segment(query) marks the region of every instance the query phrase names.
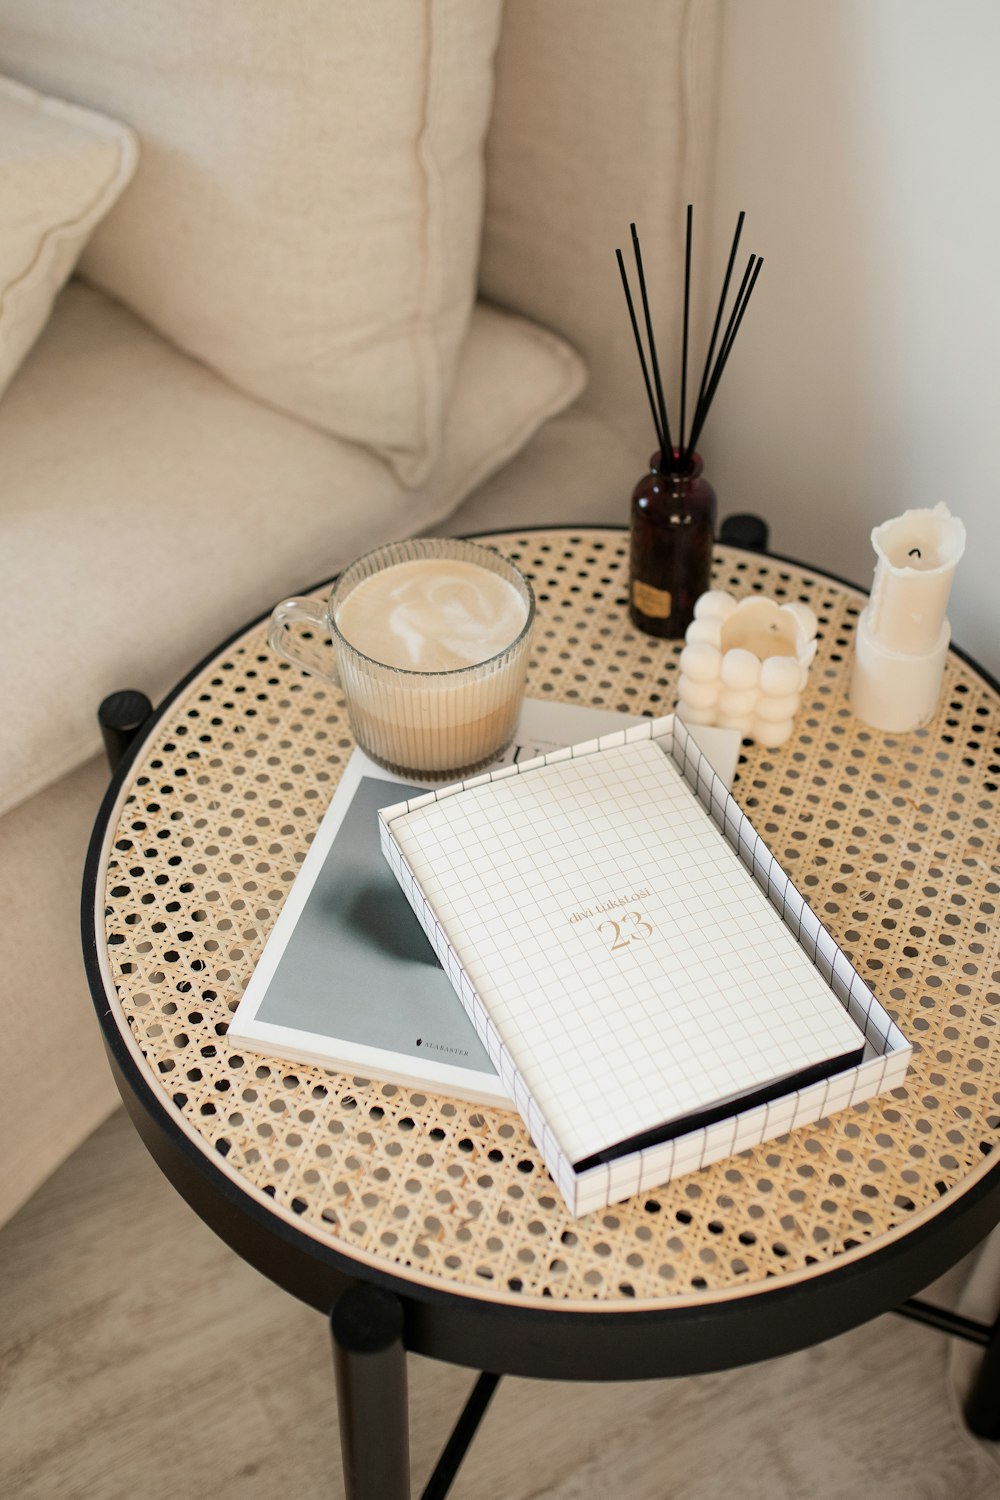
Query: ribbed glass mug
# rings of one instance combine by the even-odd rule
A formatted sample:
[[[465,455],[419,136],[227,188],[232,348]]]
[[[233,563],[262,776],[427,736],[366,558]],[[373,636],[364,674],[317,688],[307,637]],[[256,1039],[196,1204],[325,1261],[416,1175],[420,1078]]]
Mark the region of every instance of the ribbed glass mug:
[[[492,549],[459,539],[419,538],[380,546],[356,560],[339,576],[326,600],[291,598],[274,607],[267,637],[271,648],[291,664],[315,673],[318,667],[297,652],[287,628],[293,622],[305,623],[329,635],[335,648],[336,667],[325,675],[343,691],[354,738],[370,757],[395,772],[434,777],[467,775],[503,751],[514,738],[524,691],[535,605],[532,587],[515,565]],[[513,586],[525,606],[525,619],[513,640],[481,662],[442,671],[413,670],[381,662],[359,650],[339,629],[338,616],[347,597],[366,580],[401,563],[437,559],[471,563],[501,577]]]

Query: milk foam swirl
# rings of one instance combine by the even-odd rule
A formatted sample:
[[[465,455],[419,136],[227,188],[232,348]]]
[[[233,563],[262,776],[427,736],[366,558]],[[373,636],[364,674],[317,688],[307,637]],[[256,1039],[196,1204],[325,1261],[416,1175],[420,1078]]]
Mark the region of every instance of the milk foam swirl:
[[[481,663],[500,653],[516,639],[527,618],[527,607],[512,583],[478,565],[455,559],[419,559],[399,563],[362,581],[344,600],[338,610],[337,625],[344,637],[359,651],[390,666],[418,671],[446,671]]]

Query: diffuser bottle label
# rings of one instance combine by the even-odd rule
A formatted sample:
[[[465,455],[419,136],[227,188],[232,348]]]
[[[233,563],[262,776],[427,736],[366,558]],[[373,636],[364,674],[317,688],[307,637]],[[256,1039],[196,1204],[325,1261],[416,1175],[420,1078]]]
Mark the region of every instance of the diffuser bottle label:
[[[670,591],[657,588],[649,584],[633,579],[632,588],[632,599],[634,607],[641,613],[649,618],[665,619],[669,617],[672,611],[672,595]]]

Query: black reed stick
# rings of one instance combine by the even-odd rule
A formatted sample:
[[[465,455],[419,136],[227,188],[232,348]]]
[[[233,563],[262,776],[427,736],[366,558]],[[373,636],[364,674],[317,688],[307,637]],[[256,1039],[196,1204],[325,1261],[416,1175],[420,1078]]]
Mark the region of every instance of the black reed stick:
[[[720,350],[719,357],[708,387],[696,429],[692,431],[690,446],[692,450],[703,426],[730,354],[763,263],[763,257],[757,257],[755,266],[752,255],[747,272],[753,266],[748,285],[745,276],[729,327]]]
[[[744,299],[754,271],[756,257],[751,253],[733,304],[704,393],[697,409],[692,427],[690,446],[693,452],[694,443],[702,430],[718,385]]]
[[[740,306],[754,267],[755,256],[751,253],[738,290],[723,334],[715,364],[708,372],[708,378],[696,409],[694,425],[703,425],[700,419],[703,411],[707,414],[708,405],[719,360],[731,335]]]
[[[747,262],[747,269],[742,280],[732,309],[729,316],[729,321],[726,325],[726,330],[723,334],[723,340],[718,348],[718,355],[708,381],[708,386],[705,387],[705,399],[708,399],[708,393],[711,392],[712,386],[720,360],[732,334],[741,303],[754,269],[754,263],[757,259],[756,255],[752,255]]]
[[[763,257],[756,257],[756,265],[751,255],[751,263],[753,270],[749,283],[742,295],[736,308],[731,330],[727,334],[720,355],[716,372],[713,376],[713,384],[717,385],[737,333],[758,276],[763,261]]]
[[[681,373],[681,388],[679,450],[683,460],[685,453],[685,436],[688,344],[689,325],[693,206],[689,203],[687,207],[686,224],[685,273]]]
[[[659,447],[662,451],[664,441],[646,361],[631,293],[621,249],[615,251],[619,268],[641,367]]]
[[[717,338],[745,217],[745,211],[740,211],[737,222],[723,284],[701,380],[696,406],[696,412],[701,407],[708,381]],[[687,458],[693,448],[693,442],[689,442]]]
[[[633,222],[630,226],[646,326],[647,336],[661,422],[662,441],[661,446],[661,471],[672,471],[675,465],[675,461],[665,400],[663,391],[652,323],[649,307],[640,246],[636,225]]]

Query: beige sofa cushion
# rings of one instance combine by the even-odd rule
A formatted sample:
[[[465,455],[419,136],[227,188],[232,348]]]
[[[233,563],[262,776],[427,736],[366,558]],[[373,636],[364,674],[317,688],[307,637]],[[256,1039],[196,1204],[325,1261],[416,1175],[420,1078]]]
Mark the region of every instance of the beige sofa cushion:
[[[56,295],[66,281],[88,236],[122,191],[136,168],[137,142],[133,132],[102,115],[44,95],[17,82],[0,76],[0,389],[2,393],[47,320]]]
[[[100,745],[94,713],[101,698],[124,685],[142,688],[156,699],[225,635],[284,596],[337,571],[349,558],[383,541],[445,523],[465,495],[513,455],[545,419],[571,402],[585,383],[581,360],[558,339],[524,320],[481,305],[473,313],[434,477],[422,490],[405,491],[375,456],[248,398],[175,349],[104,295],[74,280],[62,293],[47,327],[0,404],[0,583],[7,623],[1,680],[6,711],[0,720],[0,813],[81,763]]]
[[[143,151],[133,187],[95,236],[82,262],[83,273],[240,388],[331,433],[367,445],[387,458],[405,483],[417,484],[429,473],[440,447],[443,416],[475,295],[483,190],[482,146],[492,100],[492,61],[499,28],[500,0],[377,0],[300,0],[292,6],[249,0],[172,0],[169,5],[136,5],[129,0],[8,0],[0,43],[0,66],[26,81],[110,111],[137,128]]]

